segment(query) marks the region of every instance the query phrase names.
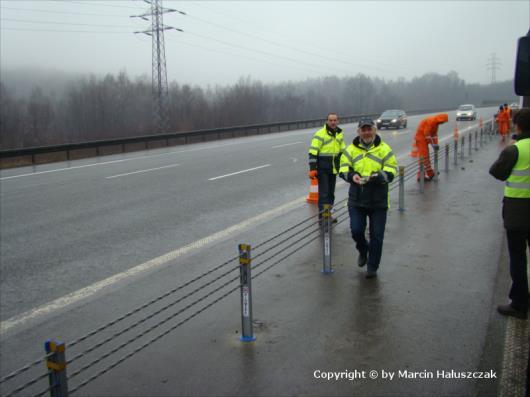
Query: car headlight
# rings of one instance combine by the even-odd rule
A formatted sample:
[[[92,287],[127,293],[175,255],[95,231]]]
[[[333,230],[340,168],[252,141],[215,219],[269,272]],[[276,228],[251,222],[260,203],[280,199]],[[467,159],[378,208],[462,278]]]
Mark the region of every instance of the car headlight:
[[[377,123],[381,123],[382,120],[381,119],[377,119],[376,121]]]
[[[397,122],[397,119],[392,119],[391,123],[392,122],[394,123]]]

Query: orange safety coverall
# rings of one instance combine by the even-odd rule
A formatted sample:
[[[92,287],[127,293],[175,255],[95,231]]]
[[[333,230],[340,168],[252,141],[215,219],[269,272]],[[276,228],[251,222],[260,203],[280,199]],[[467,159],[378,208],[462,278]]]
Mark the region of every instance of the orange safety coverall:
[[[417,157],[423,157],[424,161],[425,171],[426,178],[430,178],[434,177],[434,172],[431,166],[428,146],[429,144],[438,145],[438,126],[448,121],[448,115],[444,113],[433,116],[429,117],[422,120],[418,126],[415,136],[415,142],[417,149]],[[420,178],[420,172],[418,171],[417,177]]]
[[[510,119],[509,110],[504,109],[498,113],[496,121],[497,121],[499,133],[503,138],[504,139],[507,134],[508,134],[510,126]]]

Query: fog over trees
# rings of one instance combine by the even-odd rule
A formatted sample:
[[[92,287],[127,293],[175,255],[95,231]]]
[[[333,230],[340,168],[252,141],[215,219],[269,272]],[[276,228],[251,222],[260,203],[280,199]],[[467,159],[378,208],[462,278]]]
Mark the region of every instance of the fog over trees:
[[[170,108],[170,132],[248,124],[317,118],[324,117],[330,110],[342,115],[366,113],[378,113],[391,108],[414,110],[438,108],[453,108],[462,103],[489,104],[515,100],[512,80],[490,85],[466,84],[454,71],[444,75],[432,73],[409,80],[386,81],[361,74],[351,77],[327,77],[297,81],[268,84],[247,77],[230,86],[202,87],[171,82],[169,86]],[[22,76],[26,73],[3,73],[0,83],[0,148],[4,149],[50,145],[153,134],[151,80],[148,76],[132,78],[125,72],[103,76],[64,75],[62,79],[56,74],[36,85]]]

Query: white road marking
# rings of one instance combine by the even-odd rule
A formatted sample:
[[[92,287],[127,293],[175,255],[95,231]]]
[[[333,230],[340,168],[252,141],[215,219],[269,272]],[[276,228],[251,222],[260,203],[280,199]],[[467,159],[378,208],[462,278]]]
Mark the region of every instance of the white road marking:
[[[210,181],[211,181],[227,177],[239,174],[248,172],[259,169],[264,168],[271,166],[271,164],[266,164],[264,165],[255,167],[248,169],[235,172],[219,176],[207,179]]]
[[[301,142],[294,142],[290,143],[284,144],[272,146],[271,148],[279,148],[287,146],[289,146],[303,143]]]
[[[169,265],[171,261],[191,252],[228,237],[232,237],[237,234],[262,222],[268,221],[305,204],[307,199],[304,196],[253,217],[175,250],[154,258],[148,261],[123,272],[117,274],[78,290],[40,306],[10,318],[0,323],[0,335],[15,327],[21,326],[29,321],[36,320],[56,311],[72,305],[78,302],[94,295],[103,289],[119,282],[145,273],[154,269]]]
[[[170,168],[175,167],[181,165],[179,164],[175,164],[171,165],[164,166],[148,169],[142,170],[126,173],[109,176],[106,177],[106,179],[110,179],[119,177],[148,172],[157,170]]]

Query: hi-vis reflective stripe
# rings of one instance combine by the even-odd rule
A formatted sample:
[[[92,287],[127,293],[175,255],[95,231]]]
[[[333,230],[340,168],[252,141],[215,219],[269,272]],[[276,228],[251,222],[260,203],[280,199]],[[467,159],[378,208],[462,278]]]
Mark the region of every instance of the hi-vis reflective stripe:
[[[385,164],[383,168],[388,168],[393,169],[397,171],[398,169],[398,167],[396,166]]]
[[[367,152],[366,157],[371,159],[371,160],[375,161],[380,164],[382,165],[383,164],[383,160],[370,153],[368,153]]]
[[[317,161],[317,159],[313,157],[312,157],[310,158],[309,159],[309,163],[316,163]]]
[[[350,164],[342,163],[341,165],[340,163],[340,168],[344,167],[348,167],[351,168]]]
[[[353,163],[353,161],[349,153],[345,150],[341,153],[344,155],[348,158],[349,161]]]
[[[330,139],[329,139],[326,141],[323,140],[323,146],[333,142],[334,139],[332,138]]]
[[[316,139],[322,142],[324,142],[324,139],[318,136],[314,136],[313,139]]]
[[[512,170],[511,175],[514,176],[530,176],[530,169],[526,169],[528,170]]]
[[[359,155],[352,160],[352,165],[354,164],[363,158],[363,155],[361,154]]]
[[[319,153],[318,156],[321,157],[333,157],[338,155],[341,153]]]
[[[506,181],[506,186],[514,189],[530,189],[530,183],[526,183],[510,182]]]
[[[393,156],[393,152],[391,151],[382,159],[383,163],[387,160],[392,156]]]
[[[319,148],[312,146],[311,145],[310,150],[314,150],[318,152],[319,150]]]

